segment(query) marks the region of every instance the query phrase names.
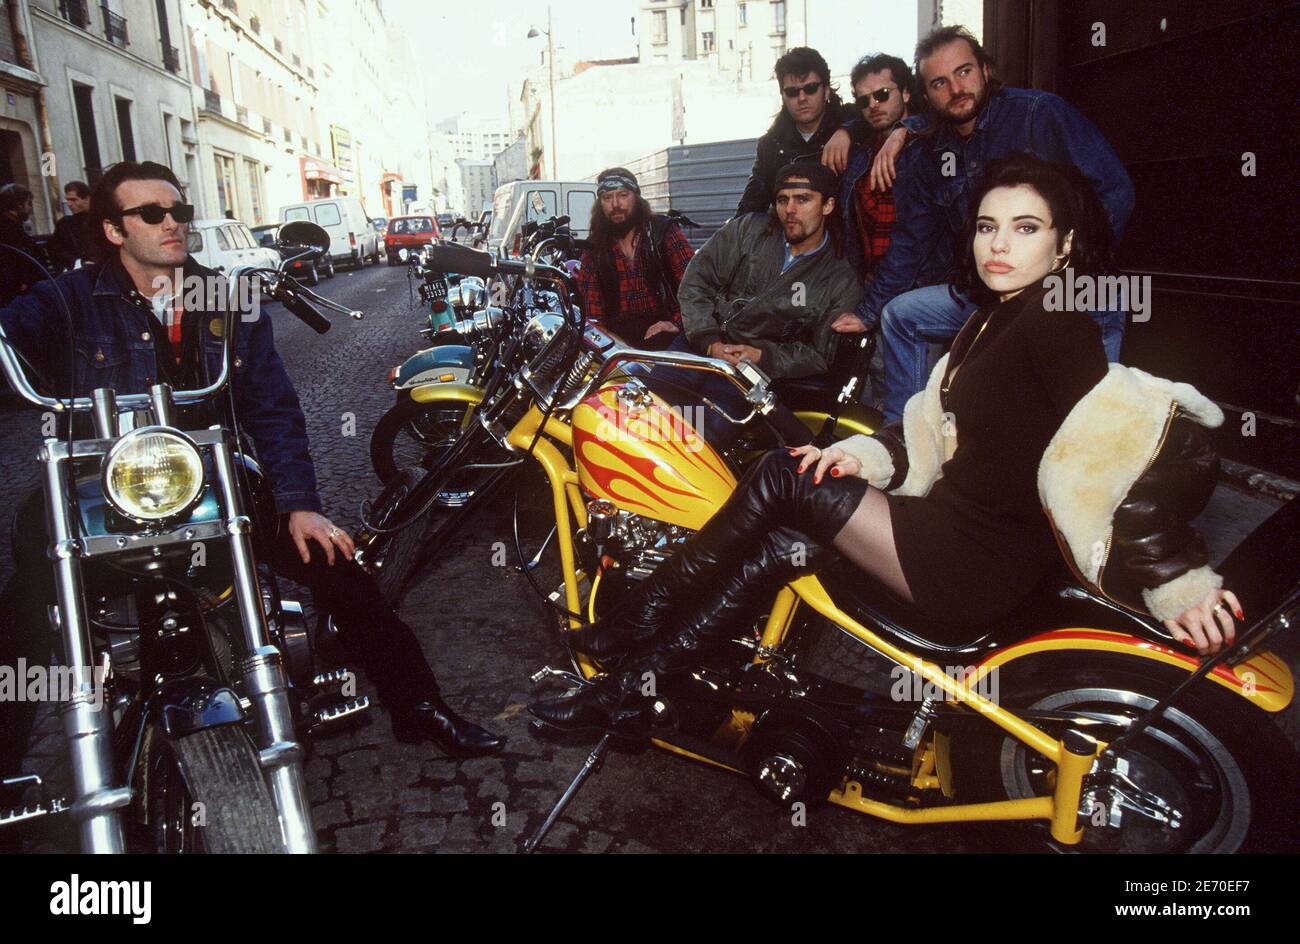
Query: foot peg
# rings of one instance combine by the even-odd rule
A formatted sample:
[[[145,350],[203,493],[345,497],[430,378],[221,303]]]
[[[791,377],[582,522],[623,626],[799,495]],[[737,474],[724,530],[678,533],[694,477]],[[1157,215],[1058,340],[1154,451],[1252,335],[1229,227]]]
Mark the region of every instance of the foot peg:
[[[0,806],[0,829],[45,816],[66,812],[71,808],[67,799],[62,797],[47,799],[44,795],[44,784],[38,775],[32,774],[0,780],[0,790],[7,792],[12,790],[20,797],[27,787],[34,786],[40,791],[41,797],[35,804],[18,806],[6,809]]]
[[[355,677],[348,667],[342,666],[331,671],[317,674],[311,681],[311,686],[319,692],[323,692],[331,689],[340,687],[350,679]]]
[[[533,674],[530,678],[533,685],[538,685],[550,678],[555,678],[569,683],[571,687],[581,687],[590,684],[589,680],[571,671],[559,669],[549,666],[545,666]]]
[[[358,698],[337,702],[315,711],[308,729],[308,734],[314,734],[326,727],[334,726],[347,719],[353,718],[369,710],[370,706],[369,696],[362,696]]]

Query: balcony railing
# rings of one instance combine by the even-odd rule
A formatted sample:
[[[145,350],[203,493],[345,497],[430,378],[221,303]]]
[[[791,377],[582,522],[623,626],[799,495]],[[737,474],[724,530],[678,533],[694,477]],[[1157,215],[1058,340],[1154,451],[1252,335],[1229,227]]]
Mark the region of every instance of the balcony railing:
[[[59,0],[59,13],[65,20],[82,29],[88,28],[90,20],[88,8],[86,0]]]
[[[204,88],[204,110],[219,115],[222,113],[222,106],[220,94],[208,88]]]
[[[126,48],[129,44],[126,18],[112,11],[107,4],[100,4],[104,20],[105,36],[109,42],[122,48]]]
[[[163,64],[168,71],[179,74],[181,70],[180,52],[178,48],[163,42],[162,47],[162,52]]]

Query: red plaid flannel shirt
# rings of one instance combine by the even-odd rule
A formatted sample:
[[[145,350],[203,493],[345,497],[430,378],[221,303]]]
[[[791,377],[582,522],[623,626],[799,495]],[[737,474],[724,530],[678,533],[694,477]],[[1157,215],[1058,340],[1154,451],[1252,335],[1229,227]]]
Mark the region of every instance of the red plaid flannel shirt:
[[[864,173],[855,184],[854,191],[856,210],[855,216],[864,253],[864,272],[872,275],[888,250],[896,217],[896,209],[892,187],[882,193],[870,188],[870,173]]]
[[[621,248],[616,245],[614,254],[620,297],[620,318],[656,313],[656,298],[645,278],[643,254],[649,248],[642,244],[643,240],[638,237],[634,259],[628,260]],[[592,250],[585,250],[582,256],[578,280],[578,287],[586,316],[599,321],[605,316],[596,261]],[[663,240],[663,255],[671,267],[674,281],[679,285],[694,252],[676,223],[667,226]],[[681,318],[679,303],[674,293],[668,300],[669,320],[680,326]],[[617,331],[617,325],[611,325],[612,330]]]

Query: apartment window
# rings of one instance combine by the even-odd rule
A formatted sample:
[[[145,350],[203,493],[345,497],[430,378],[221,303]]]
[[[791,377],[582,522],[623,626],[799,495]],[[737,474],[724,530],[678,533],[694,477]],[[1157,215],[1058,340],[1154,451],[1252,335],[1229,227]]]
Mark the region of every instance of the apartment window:
[[[738,24],[741,26],[747,26],[747,4],[742,2],[738,4],[737,8]]]
[[[262,172],[261,165],[254,161],[245,159],[246,179],[247,183],[246,190],[248,194],[250,204],[251,224],[256,225],[263,221]]]
[[[705,53],[714,51],[715,45],[715,37],[714,32],[706,31],[702,33],[702,48]]]
[[[122,156],[124,160],[133,162],[137,160],[132,124],[131,101],[125,98],[115,97],[115,105]]]
[[[84,159],[87,182],[94,185],[102,174],[102,164],[95,124],[95,119],[92,87],[74,82],[73,87],[74,109],[76,113],[79,134]]]
[[[63,18],[74,25],[84,29],[88,28],[90,19],[86,0],[59,0],[59,12]]]
[[[680,25],[685,26],[686,24],[686,7],[679,8],[679,19]]]
[[[711,9],[713,6],[713,0],[700,0],[701,8],[706,9]]]
[[[776,0],[772,3],[773,25],[773,31],[779,33],[784,33],[786,30],[786,5],[785,0]]]
[[[653,43],[667,43],[667,16],[666,11],[654,11]]]
[[[237,216],[237,208],[235,163],[232,157],[220,154],[215,154],[216,183],[220,216],[225,217],[228,212]]]

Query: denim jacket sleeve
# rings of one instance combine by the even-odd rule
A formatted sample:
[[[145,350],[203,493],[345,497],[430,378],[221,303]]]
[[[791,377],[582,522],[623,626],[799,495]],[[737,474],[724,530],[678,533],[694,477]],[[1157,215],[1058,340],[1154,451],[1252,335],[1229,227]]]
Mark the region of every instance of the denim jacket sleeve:
[[[897,217],[891,235],[890,245],[876,272],[875,277],[857,309],[857,313],[869,325],[877,322],[885,304],[898,295],[921,285],[931,256],[944,241],[951,239],[943,208],[936,203],[920,180],[921,163],[926,154],[921,146],[914,144],[904,150],[897,163],[897,172],[893,185]]]
[[[274,343],[271,319],[260,311],[255,321],[239,321],[237,330],[248,333],[244,369],[236,373],[234,391],[236,415],[243,430],[250,436],[272,488],[278,512],[283,513],[298,510],[320,511],[322,507],[318,493],[314,465],[310,456],[305,418],[297,395]]]
[[[1058,161],[1075,165],[1090,181],[1108,216],[1116,244],[1120,239],[1135,202],[1134,186],[1122,163],[1109,143],[1093,123],[1070,103],[1055,95],[1043,94],[1033,105],[1029,127],[1031,152]]]
[[[66,350],[67,341],[65,337],[66,321],[56,297],[56,289],[50,280],[42,280],[31,287],[29,291],[19,296],[0,312],[0,324],[8,340],[39,371],[56,374],[47,358],[49,352]]]

